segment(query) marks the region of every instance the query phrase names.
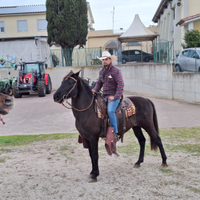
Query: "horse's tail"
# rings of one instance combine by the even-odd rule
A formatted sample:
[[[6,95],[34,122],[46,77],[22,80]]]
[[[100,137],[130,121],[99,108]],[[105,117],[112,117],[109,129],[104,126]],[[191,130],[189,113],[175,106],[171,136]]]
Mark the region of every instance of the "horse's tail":
[[[158,135],[159,135],[159,130],[157,116],[155,107],[152,101],[148,99],[148,100],[152,106],[153,110],[153,117],[154,127]],[[158,146],[156,145],[154,137],[152,137],[154,138],[150,137],[151,146],[151,150],[157,150]]]

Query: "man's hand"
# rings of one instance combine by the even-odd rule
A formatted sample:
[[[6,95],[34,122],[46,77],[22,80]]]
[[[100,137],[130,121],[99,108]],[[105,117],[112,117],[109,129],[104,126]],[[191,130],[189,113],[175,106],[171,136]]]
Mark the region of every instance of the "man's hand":
[[[114,96],[109,96],[108,99],[110,101],[114,100]]]
[[[96,91],[93,89],[92,88],[92,92],[94,95]]]

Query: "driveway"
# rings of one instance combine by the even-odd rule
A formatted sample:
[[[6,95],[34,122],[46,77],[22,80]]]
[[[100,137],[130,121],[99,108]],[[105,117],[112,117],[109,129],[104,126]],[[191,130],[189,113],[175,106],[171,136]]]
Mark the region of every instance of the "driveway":
[[[59,104],[53,101],[53,97],[54,92],[42,98],[35,94],[28,95],[23,97],[19,99],[15,99],[15,108],[7,115],[2,117],[5,122],[5,126],[0,123],[0,135],[16,135],[39,134],[62,133],[68,133],[77,132],[75,125],[75,120],[71,110],[66,108]],[[148,97],[155,105],[158,117],[159,128],[182,127],[189,127],[200,126],[199,120],[200,106],[199,104],[194,104],[170,100]],[[126,93],[125,96],[129,96],[134,94]]]

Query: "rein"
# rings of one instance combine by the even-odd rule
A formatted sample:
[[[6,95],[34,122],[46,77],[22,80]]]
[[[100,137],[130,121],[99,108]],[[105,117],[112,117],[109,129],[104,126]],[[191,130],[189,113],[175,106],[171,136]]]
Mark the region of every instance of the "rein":
[[[71,108],[66,106],[65,104],[64,106],[64,101],[73,90],[75,87],[77,83],[77,80],[72,77],[68,77],[74,80],[75,82],[75,84],[74,85],[68,93],[69,94],[65,95],[67,94],[63,95],[62,99],[63,99],[62,105],[66,108],[71,109],[73,109],[80,112],[85,111],[91,107],[93,103],[94,98],[94,94],[93,94],[91,103],[90,104],[87,108],[83,109],[80,110],[71,105],[67,100],[68,99],[66,99],[66,103],[71,106]]]
[[[5,123],[1,117],[1,114],[0,116],[0,122],[1,120],[4,126]]]

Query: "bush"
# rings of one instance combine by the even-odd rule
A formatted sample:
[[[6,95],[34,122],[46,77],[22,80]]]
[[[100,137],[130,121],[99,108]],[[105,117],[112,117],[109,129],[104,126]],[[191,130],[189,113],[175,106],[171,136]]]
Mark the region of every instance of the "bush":
[[[184,37],[183,38],[185,42],[184,45],[182,42],[181,46],[185,49],[186,48],[196,47],[200,47],[200,32],[197,30],[191,30],[186,32]]]

